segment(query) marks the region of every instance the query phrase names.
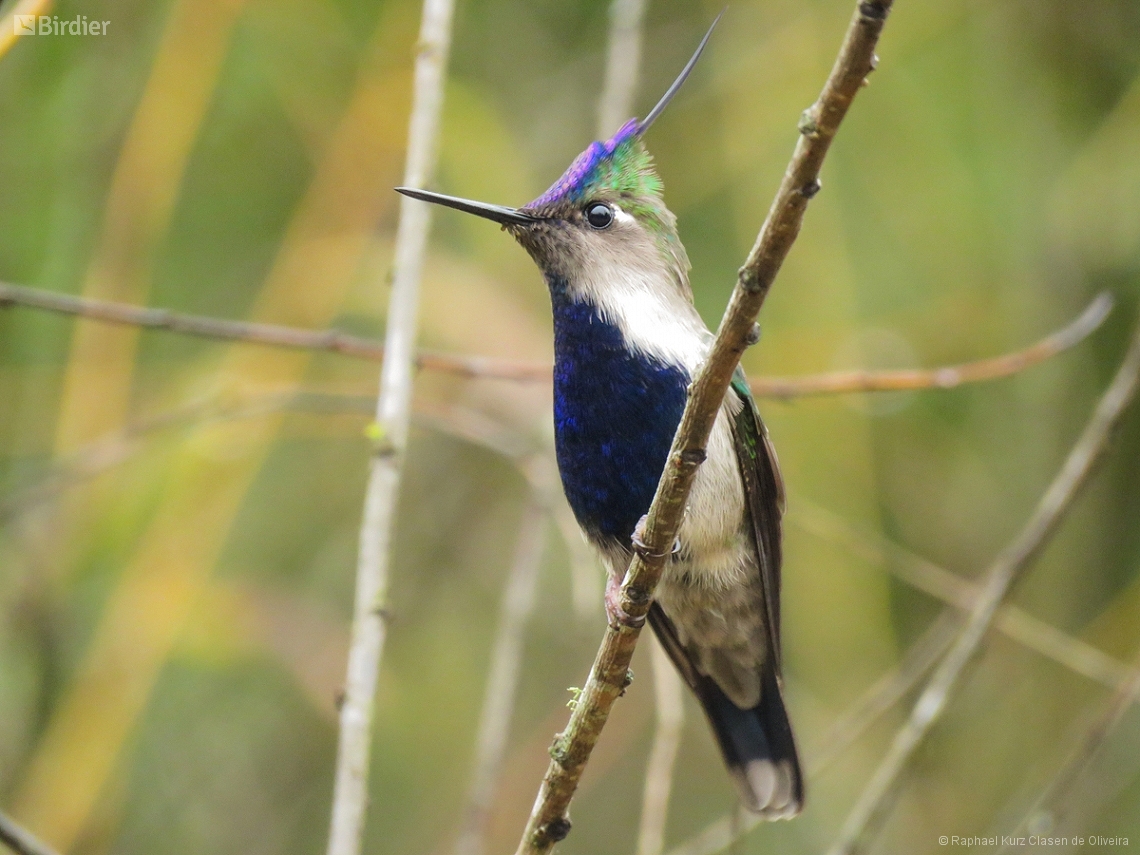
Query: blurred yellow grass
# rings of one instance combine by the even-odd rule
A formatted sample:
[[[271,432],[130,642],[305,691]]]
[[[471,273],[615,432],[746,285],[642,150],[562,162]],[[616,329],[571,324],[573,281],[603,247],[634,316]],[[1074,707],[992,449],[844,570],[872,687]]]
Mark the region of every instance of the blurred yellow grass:
[[[8,12],[0,18],[0,59],[12,47],[19,38],[16,33],[16,15],[41,15],[47,13],[52,7],[52,0],[21,0],[10,8]]]
[[[243,499],[281,423],[280,414],[263,419],[202,426],[183,444],[166,476],[160,505],[136,552],[110,596],[76,678],[53,714],[14,801],[16,814],[62,851],[73,848],[161,669],[207,581]],[[252,315],[253,319],[321,328],[332,322],[363,255],[381,207],[391,204],[388,192],[402,157],[403,125],[409,80],[406,69],[389,70],[379,49],[410,30],[405,10],[381,18],[367,63],[333,140],[293,218]],[[310,360],[307,354],[285,354],[234,345],[214,379],[219,388],[276,387],[300,383]]]
[[[114,171],[103,216],[102,233],[82,286],[82,296],[146,305],[159,243],[165,236],[182,184],[186,165],[212,97],[234,26],[245,0],[210,0],[198,3],[177,1],[172,7],[148,82],[125,138]],[[59,453],[70,453],[93,439],[121,428],[129,408],[138,330],[78,320],[74,330],[70,357],[61,400],[55,447]]]

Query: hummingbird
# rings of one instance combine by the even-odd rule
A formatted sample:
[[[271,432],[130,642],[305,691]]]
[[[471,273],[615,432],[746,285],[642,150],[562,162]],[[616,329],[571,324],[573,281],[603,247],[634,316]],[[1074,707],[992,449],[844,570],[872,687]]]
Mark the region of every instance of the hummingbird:
[[[406,196],[464,211],[500,224],[530,255],[542,272],[551,300],[554,334],[553,392],[556,457],[566,497],[586,538],[607,568],[606,609],[611,625],[628,621],[618,596],[641,521],[649,509],[687,399],[687,389],[714,339],[695,308],[689,282],[689,261],[642,137],[680,89],[712,35],[711,27],[684,68],[645,120],[630,119],[608,141],[591,143],[543,195],[517,209],[410,188],[395,188]],[[647,617],[655,634],[703,708],[744,806],[765,819],[789,818],[801,811],[804,787],[796,748],[783,697],[780,640],[781,519],[784,508],[784,489],[777,458],[742,371],[738,368],[713,425],[705,461],[696,475],[672,555],[668,558]]]

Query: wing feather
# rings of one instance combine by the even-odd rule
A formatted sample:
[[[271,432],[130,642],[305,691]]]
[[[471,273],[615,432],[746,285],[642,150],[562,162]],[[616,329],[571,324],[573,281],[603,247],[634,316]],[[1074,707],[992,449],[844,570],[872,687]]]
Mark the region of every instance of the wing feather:
[[[732,422],[732,432],[740,467],[745,496],[745,503],[754,535],[766,608],[769,649],[773,651],[776,673],[780,674],[780,601],[782,553],[781,546],[781,523],[785,502],[784,486],[777,458],[742,371],[739,367],[734,374],[731,388],[744,404]]]

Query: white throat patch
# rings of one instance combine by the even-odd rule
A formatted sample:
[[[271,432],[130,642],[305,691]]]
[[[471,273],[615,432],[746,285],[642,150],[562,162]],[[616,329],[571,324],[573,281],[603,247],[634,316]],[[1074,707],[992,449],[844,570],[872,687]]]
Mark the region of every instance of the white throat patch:
[[[586,299],[595,306],[604,318],[619,328],[627,345],[634,350],[669,364],[682,365],[692,374],[702,361],[713,339],[693,305],[677,285],[674,272],[667,267],[655,248],[643,247],[628,254],[629,247],[622,247],[622,252],[612,251],[591,252],[589,261],[575,278],[571,290],[574,297]],[[638,228],[635,218],[613,205],[615,225]]]

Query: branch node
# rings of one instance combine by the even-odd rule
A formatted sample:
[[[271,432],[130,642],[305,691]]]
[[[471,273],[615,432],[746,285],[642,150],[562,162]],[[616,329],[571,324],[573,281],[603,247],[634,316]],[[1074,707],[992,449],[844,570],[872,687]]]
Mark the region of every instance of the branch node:
[[[556,734],[555,739],[548,751],[552,759],[561,766],[565,767],[568,756],[569,741],[565,732]]]
[[[881,0],[864,0],[858,7],[860,16],[866,21],[882,21],[887,17],[888,9]]]
[[[813,179],[800,188],[800,194],[806,199],[812,199],[821,190],[821,182],[817,179]]]
[[[571,829],[571,820],[565,816],[561,816],[536,829],[534,837],[535,844],[541,849],[545,849],[552,845],[561,841],[567,837]]]
[[[707,459],[707,451],[703,448],[688,448],[679,453],[680,461],[683,465],[695,467],[700,465]]]
[[[384,604],[377,604],[373,609],[373,614],[379,618],[386,624],[390,624],[394,618],[394,613]]]
[[[750,347],[758,343],[761,337],[761,328],[759,323],[754,323],[745,341],[746,346]]]
[[[813,111],[815,106],[804,110],[797,125],[798,131],[804,136],[813,138],[817,136],[819,131],[818,121]]]
[[[625,590],[625,594],[632,605],[641,606],[648,604],[650,600],[649,592],[644,588],[638,585],[631,584]]]
[[[378,459],[389,459],[394,458],[398,455],[398,450],[393,442],[387,440],[381,440],[374,443],[372,451],[373,458]]]

